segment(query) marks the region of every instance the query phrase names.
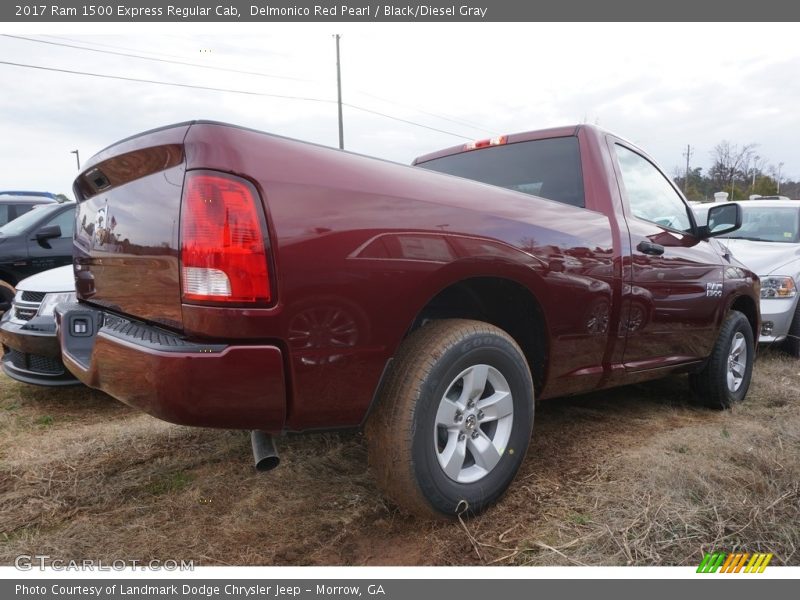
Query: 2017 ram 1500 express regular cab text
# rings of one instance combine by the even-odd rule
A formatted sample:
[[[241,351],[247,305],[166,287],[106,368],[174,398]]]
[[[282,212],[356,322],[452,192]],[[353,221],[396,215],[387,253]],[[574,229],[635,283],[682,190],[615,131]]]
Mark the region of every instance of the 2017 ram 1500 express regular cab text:
[[[679,191],[642,151],[608,132],[586,125],[518,134],[445,150],[418,159],[409,167],[219,123],[191,122],[151,131],[117,143],[94,156],[76,180],[75,272],[79,302],[57,307],[64,363],[81,381],[160,418],[181,424],[254,430],[255,457],[274,464],[268,433],[365,426],[373,470],[382,488],[396,503],[416,513],[452,516],[460,505],[479,513],[508,487],[525,455],[533,425],[534,397],[545,399],[685,373],[704,403],[723,408],[744,398],[749,384],[759,323],[757,277],[726,254],[711,236],[735,229],[741,221],[737,205],[713,206],[706,223],[698,224]]]

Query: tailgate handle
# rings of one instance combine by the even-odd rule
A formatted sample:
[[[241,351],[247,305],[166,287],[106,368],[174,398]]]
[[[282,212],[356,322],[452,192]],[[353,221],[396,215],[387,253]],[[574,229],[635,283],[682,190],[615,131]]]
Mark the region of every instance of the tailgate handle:
[[[665,249],[664,246],[646,240],[642,240],[637,246],[637,250],[645,254],[652,255],[663,255]]]

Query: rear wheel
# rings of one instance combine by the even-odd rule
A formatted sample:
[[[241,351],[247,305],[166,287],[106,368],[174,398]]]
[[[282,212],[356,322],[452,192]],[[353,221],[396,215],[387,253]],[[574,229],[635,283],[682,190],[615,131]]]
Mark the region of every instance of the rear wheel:
[[[690,385],[699,402],[711,408],[720,409],[728,408],[744,399],[749,388],[755,356],[753,333],[748,320],[741,312],[731,311],[723,324],[716,342],[704,369],[698,373],[690,375]]]
[[[796,358],[800,358],[800,302],[799,300],[795,310],[794,316],[789,329],[788,334],[783,346],[786,352]]]
[[[425,516],[454,517],[461,511],[476,515],[497,500],[511,483],[527,451],[533,424],[533,387],[527,363],[521,350],[507,333],[489,324],[470,320],[452,319],[431,322],[410,335],[399,351],[366,428],[371,466],[378,483],[388,497],[403,509]]]

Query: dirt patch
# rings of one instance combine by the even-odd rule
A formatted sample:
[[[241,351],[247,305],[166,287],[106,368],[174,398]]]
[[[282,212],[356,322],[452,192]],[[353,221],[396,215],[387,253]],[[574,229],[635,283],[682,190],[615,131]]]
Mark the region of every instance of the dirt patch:
[[[365,444],[359,433],[295,435],[279,441],[283,462],[278,470],[262,475],[253,471],[247,433],[171,426],[128,408],[103,395],[83,388],[55,391],[25,386],[0,376],[0,562],[9,565],[18,554],[44,554],[63,559],[193,559],[195,564],[406,565],[523,564],[660,565],[697,564],[704,550],[715,549],[774,552],[773,564],[800,564],[796,549],[800,543],[800,362],[766,351],[758,362],[748,402],[728,412],[714,412],[692,406],[685,377],[543,403],[537,409],[534,442],[518,477],[503,501],[479,518],[463,523],[434,523],[406,517],[382,500],[367,469]]]

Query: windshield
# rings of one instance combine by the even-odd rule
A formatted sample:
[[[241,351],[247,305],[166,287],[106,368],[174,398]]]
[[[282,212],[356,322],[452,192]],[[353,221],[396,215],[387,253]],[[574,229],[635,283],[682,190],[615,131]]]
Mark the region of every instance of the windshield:
[[[58,204],[37,205],[28,212],[0,227],[0,236],[14,236],[22,234],[39,221],[60,208]]]
[[[795,243],[800,242],[798,217],[800,216],[800,210],[795,207],[761,207],[742,204],[742,227],[728,235],[720,236],[731,239],[745,239],[755,241]]]

